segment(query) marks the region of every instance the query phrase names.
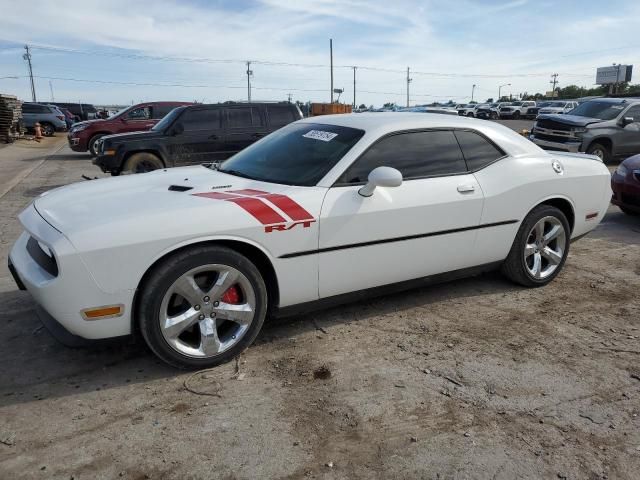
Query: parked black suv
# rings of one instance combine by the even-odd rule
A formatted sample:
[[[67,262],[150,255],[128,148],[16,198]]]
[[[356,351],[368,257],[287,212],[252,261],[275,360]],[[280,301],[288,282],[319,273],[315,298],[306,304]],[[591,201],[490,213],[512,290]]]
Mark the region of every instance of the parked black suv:
[[[289,103],[230,103],[185,106],[174,109],[149,131],[111,135],[103,137],[94,163],[104,171],[118,176],[123,171],[139,173],[167,167],[219,162],[226,159],[250,145],[260,138],[283,126],[302,118],[302,114],[296,105]]]

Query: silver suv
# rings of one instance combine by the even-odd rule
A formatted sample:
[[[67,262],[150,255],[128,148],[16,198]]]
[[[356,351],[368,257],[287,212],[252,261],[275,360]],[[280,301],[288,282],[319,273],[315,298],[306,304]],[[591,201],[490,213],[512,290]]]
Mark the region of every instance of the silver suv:
[[[22,115],[24,126],[28,129],[33,130],[37,121],[41,125],[43,136],[53,136],[56,131],[66,131],[67,127],[66,123],[65,116],[57,107],[53,106],[35,103],[23,103],[22,108]]]
[[[598,98],[582,103],[567,114],[539,115],[533,127],[530,139],[544,149],[551,150],[573,152],[584,152],[596,155],[606,162],[619,158],[625,158],[640,153],[640,99],[634,98]]]

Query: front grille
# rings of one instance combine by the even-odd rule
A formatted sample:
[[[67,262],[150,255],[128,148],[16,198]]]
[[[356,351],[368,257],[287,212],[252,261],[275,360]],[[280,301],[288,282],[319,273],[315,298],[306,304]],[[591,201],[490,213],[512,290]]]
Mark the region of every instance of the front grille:
[[[634,196],[624,193],[621,194],[621,199],[623,203],[628,204],[626,205],[640,206],[640,197],[636,196]]]
[[[542,128],[554,130],[571,131],[572,127],[573,126],[569,125],[549,119],[541,119],[537,121],[537,126]]]
[[[537,139],[549,141],[565,143],[569,140],[567,137],[563,137],[551,135],[543,134],[535,132],[535,138]]]
[[[57,263],[54,256],[50,256],[44,252],[37,240],[31,236],[27,242],[26,250],[31,257],[41,268],[52,276],[57,277],[59,272]]]

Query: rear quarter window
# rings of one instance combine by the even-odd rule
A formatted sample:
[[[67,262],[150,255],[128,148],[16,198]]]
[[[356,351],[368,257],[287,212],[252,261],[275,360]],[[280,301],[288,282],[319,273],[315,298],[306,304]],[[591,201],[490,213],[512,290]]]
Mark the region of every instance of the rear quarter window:
[[[466,162],[469,171],[476,171],[481,169],[501,158],[505,156],[504,152],[481,135],[475,132],[462,130],[459,130],[454,132],[459,144]]]

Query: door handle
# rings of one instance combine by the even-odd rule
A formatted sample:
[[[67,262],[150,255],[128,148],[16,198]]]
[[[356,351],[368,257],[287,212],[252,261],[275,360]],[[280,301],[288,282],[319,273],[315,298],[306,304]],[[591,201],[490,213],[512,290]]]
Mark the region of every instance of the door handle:
[[[476,191],[474,185],[461,185],[457,187],[457,191],[460,193],[468,193]]]

